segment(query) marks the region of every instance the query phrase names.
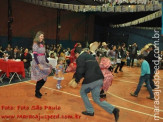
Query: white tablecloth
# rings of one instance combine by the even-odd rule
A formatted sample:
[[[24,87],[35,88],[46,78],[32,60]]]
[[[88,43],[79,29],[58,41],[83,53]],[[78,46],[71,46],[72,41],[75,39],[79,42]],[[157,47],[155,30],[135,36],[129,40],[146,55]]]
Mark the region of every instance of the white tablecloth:
[[[53,68],[56,68],[57,63],[57,59],[52,58],[48,58],[49,62],[49,64],[51,64]]]

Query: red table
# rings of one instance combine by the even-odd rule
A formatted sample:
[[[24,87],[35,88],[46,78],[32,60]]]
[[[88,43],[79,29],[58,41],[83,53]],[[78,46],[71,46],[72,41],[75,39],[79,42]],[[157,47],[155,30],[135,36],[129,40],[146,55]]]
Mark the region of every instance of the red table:
[[[17,61],[11,60],[5,61],[2,59],[0,59],[0,68],[2,71],[2,72],[6,73],[6,76],[9,77],[11,72],[14,73],[12,72],[17,73],[21,75],[25,78],[25,74],[24,63],[21,61]]]

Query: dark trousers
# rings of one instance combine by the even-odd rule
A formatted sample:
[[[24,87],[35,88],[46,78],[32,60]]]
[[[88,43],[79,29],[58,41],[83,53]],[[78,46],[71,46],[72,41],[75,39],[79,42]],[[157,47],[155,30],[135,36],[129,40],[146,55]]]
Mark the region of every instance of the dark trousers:
[[[155,86],[153,81],[154,77],[154,69],[152,68],[150,68],[151,73],[150,76],[150,84],[152,88],[153,90]]]
[[[122,71],[123,65],[124,67],[125,62],[121,61],[120,67],[119,71]]]
[[[45,83],[46,82],[42,79],[38,81],[37,81],[35,89],[36,94],[41,92],[40,91],[40,90]]]
[[[117,72],[118,68],[120,67],[121,63],[117,63],[116,70],[115,68],[114,72]]]
[[[131,57],[131,66],[135,65],[134,64],[134,60],[136,56],[137,55],[131,55],[130,59]]]
[[[30,67],[30,62],[25,62],[24,64],[24,68],[27,69]]]

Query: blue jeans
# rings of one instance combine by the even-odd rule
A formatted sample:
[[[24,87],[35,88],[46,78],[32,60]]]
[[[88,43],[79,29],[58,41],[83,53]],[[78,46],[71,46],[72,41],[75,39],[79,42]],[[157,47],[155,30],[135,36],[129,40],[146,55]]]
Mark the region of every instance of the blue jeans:
[[[152,89],[150,85],[150,75],[148,74],[145,75],[140,77],[139,82],[139,83],[136,90],[134,94],[137,95],[138,95],[141,88],[144,82],[146,83],[147,87],[148,90],[151,98],[154,98],[154,95]]]
[[[115,107],[105,101],[102,101],[101,103],[100,98],[100,91],[103,84],[103,79],[99,79],[101,80],[98,80],[94,82],[87,84],[83,84],[80,91],[80,94],[82,98],[86,108],[86,111],[89,113],[93,113],[94,111],[94,110],[91,103],[90,103],[89,99],[87,95],[90,91],[91,92],[94,102],[96,103],[103,108],[103,109],[112,114],[113,111]]]

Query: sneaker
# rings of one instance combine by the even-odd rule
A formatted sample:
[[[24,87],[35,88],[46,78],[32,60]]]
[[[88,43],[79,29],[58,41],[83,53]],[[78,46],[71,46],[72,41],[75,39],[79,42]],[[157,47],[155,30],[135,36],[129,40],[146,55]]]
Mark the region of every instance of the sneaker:
[[[43,95],[39,92],[38,94],[41,96]]]
[[[37,93],[36,92],[35,97],[40,98],[42,97]]]
[[[154,87],[151,88],[153,89],[158,88],[156,87],[158,86],[154,86]]]
[[[117,108],[114,108],[113,113],[115,118],[115,122],[118,122],[119,116],[119,112],[121,111]]]
[[[35,96],[41,96],[43,95],[39,92],[41,91],[36,91],[35,89]]]
[[[146,97],[146,98],[151,100],[155,100],[155,99],[150,97]]]
[[[100,94],[103,94],[104,92],[103,88],[100,92]]]
[[[131,96],[137,97],[139,96],[133,93],[130,93]]]
[[[100,98],[106,98],[106,94],[100,94]]]
[[[83,111],[82,114],[90,116],[94,116],[94,112],[92,113],[88,113],[87,111]]]
[[[60,85],[58,83],[56,86],[57,89],[60,89]]]

